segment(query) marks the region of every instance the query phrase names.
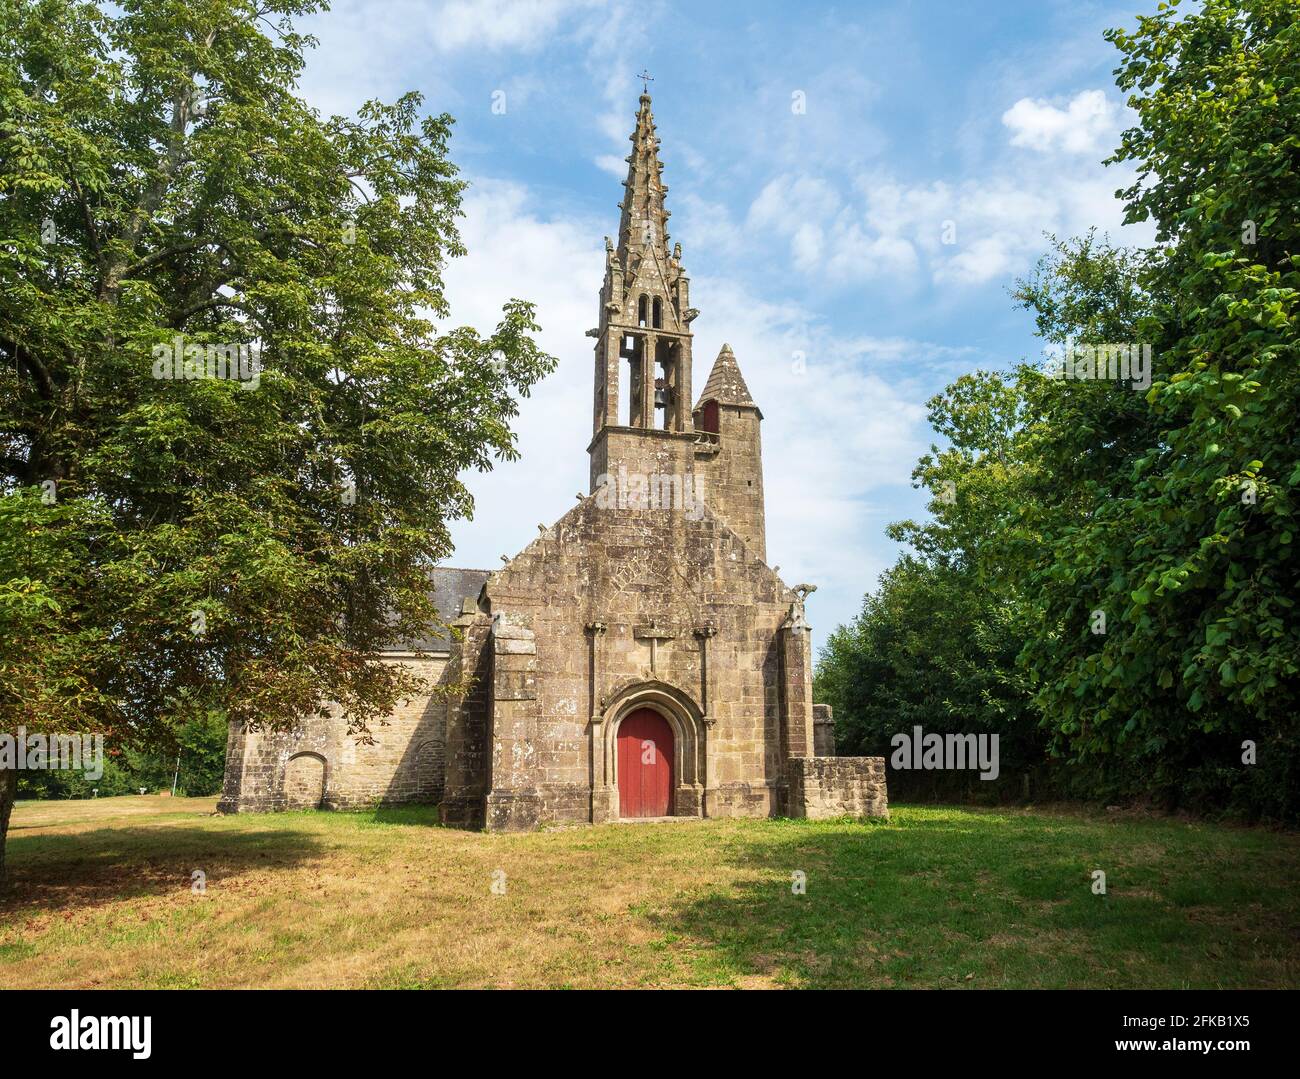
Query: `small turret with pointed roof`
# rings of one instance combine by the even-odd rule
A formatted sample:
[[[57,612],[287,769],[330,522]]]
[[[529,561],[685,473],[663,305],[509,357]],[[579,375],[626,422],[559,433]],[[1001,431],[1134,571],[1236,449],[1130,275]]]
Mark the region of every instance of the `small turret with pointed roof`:
[[[714,400],[721,404],[737,405],[757,408],[753,400],[730,345],[724,343],[701,392],[697,410],[708,400]]]
[[[750,552],[760,559],[765,559],[765,517],[760,428],[762,413],[754,401],[730,344],[723,344],[694,409],[696,427],[708,441],[710,452],[697,461],[696,470],[704,475],[706,483],[706,502],[736,532],[745,539]]]

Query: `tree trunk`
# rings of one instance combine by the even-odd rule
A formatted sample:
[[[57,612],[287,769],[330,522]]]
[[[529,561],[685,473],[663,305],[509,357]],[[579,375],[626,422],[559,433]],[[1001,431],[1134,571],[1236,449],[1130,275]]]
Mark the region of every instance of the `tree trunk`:
[[[7,833],[11,812],[16,795],[17,781],[17,769],[0,768],[0,886],[3,886],[5,875],[5,852]]]

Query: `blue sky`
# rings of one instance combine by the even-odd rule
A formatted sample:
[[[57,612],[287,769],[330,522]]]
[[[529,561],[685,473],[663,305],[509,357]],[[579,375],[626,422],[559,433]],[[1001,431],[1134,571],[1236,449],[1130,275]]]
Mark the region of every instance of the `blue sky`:
[[[1126,243],[1150,242],[1145,228],[1124,226],[1114,193],[1132,173],[1102,164],[1130,117],[1112,80],[1117,53],[1101,36],[1106,27],[1131,25],[1151,4],[899,2],[860,4],[654,3],[589,0],[489,0],[458,2],[342,0],[302,24],[320,39],[302,83],[307,99],[325,112],[352,113],[364,99],[420,90],[427,109],[456,117],[453,156],[470,183],[462,232],[470,251],[447,274],[454,321],[489,328],[511,295],[536,301],[544,345],[561,367],[524,403],[518,427],[523,460],[468,479],[478,501],[474,521],[457,524],[455,564],[493,569],[587,491],[592,345],[583,332],[596,323],[604,235],[613,235],[643,66],[649,69],[673,234],[692,280],[697,386],[724,342],[730,343],[762,411],[769,557],[788,583],[813,582],[808,614],[819,645],[835,625],[852,618],[897,549],[882,533],[889,521],[923,514],[927,496],[910,488],[910,470],[931,441],[923,403],[959,374],[1042,355],[1029,314],[1015,309],[1008,291],[1045,250],[1044,231],[1068,237],[1095,225]]]

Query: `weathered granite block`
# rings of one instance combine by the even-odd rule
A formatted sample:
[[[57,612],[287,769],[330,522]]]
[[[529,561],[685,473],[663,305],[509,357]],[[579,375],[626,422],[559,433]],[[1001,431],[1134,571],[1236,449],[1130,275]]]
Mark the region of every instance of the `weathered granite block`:
[[[828,704],[813,704],[814,733],[814,755],[818,757],[835,757],[835,736],[832,706]]]

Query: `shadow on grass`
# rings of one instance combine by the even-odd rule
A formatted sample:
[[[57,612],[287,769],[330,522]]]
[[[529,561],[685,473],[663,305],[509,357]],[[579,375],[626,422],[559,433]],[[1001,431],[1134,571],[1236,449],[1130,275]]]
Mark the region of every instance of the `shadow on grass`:
[[[1295,847],[1269,850],[1280,876],[1261,876],[1255,839],[1238,847],[1230,833],[1177,834],[1143,827],[1109,829],[1104,823],[963,814],[957,819],[911,819],[904,827],[833,822],[789,822],[737,837],[718,855],[736,870],[736,885],[692,892],[664,909],[646,912],[668,938],[699,942],[689,953],[695,980],[725,984],[754,975],[792,986],[843,987],[1294,985],[1300,965],[1295,939],[1297,856]],[[1213,859],[1215,878],[1195,911],[1180,906],[1176,883],[1200,872]],[[1108,873],[1108,894],[1094,893],[1092,871],[1100,867]]]
[[[16,911],[57,911],[96,905],[111,900],[168,894],[191,889],[193,871],[200,870],[211,883],[250,871],[294,867],[325,852],[317,837],[290,829],[244,831],[170,825],[163,827],[113,827],[68,834],[10,835],[7,850],[7,879],[0,887],[0,919]]]

